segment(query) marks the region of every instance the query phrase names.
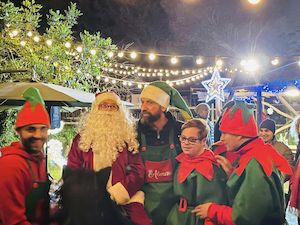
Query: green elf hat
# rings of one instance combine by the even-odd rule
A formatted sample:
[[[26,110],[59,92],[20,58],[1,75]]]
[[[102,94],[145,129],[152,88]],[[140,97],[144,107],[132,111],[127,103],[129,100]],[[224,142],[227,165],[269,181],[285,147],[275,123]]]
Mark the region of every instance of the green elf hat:
[[[45,104],[43,99],[42,98],[38,89],[33,87],[29,87],[23,94],[23,96],[26,102],[25,103],[23,107],[19,112],[17,116],[16,121],[15,127],[17,128],[32,124],[42,124],[47,125],[50,129],[50,122],[49,115],[45,108]]]
[[[152,100],[165,108],[168,108],[169,106],[173,106],[181,110],[181,112],[185,120],[188,120],[192,118],[192,114],[185,101],[179,92],[174,88],[169,85],[165,82],[161,81],[155,81],[146,86],[141,93],[141,98],[147,98]]]
[[[256,123],[254,118],[253,111],[253,105],[250,105],[242,101],[231,101],[224,106],[225,110],[225,111],[220,122],[220,128],[219,128],[221,132],[227,133],[244,136],[245,137],[254,137],[258,136],[258,131]]]

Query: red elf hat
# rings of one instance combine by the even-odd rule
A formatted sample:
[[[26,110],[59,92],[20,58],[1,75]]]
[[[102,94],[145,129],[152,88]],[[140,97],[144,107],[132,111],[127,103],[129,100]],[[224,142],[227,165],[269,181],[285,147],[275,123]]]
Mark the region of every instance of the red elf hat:
[[[38,89],[33,87],[29,87],[23,94],[23,96],[26,101],[23,107],[19,112],[17,116],[16,121],[15,127],[17,128],[32,124],[42,124],[47,125],[50,129],[50,122],[49,115],[45,108],[45,104],[43,99],[42,98]]]
[[[258,131],[256,123],[254,118],[253,111],[253,105],[250,105],[242,101],[232,101],[225,105],[226,110],[225,111],[220,122],[220,128],[219,128],[221,132],[227,133],[244,136],[245,137],[254,137],[258,136]]]

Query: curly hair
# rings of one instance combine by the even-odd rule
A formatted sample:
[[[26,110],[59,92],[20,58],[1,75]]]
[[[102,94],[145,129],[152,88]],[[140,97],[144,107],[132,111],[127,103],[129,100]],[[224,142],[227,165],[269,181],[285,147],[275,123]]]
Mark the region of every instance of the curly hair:
[[[97,171],[108,166],[111,166],[117,157],[119,152],[126,148],[133,153],[137,153],[138,151],[137,133],[134,124],[134,119],[120,101],[115,101],[119,107],[119,110],[114,112],[110,111],[102,111],[97,108],[103,100],[96,99],[92,105],[91,110],[84,115],[81,120],[79,130],[80,137],[79,146],[82,151],[86,152],[92,149],[94,156],[94,170]]]
[[[299,133],[300,135],[299,131],[300,117],[300,115],[296,116],[293,120],[291,124],[290,130],[290,134],[292,138],[293,138],[296,143],[300,142],[299,141]]]

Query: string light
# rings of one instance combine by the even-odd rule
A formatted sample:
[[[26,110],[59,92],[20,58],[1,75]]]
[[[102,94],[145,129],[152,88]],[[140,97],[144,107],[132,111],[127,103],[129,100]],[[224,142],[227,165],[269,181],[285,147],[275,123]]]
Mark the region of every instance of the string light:
[[[137,57],[137,53],[136,52],[132,52],[131,51],[130,56],[132,59],[136,59]]]
[[[40,41],[40,37],[38,36],[34,36],[33,40],[36,42],[39,42]]]
[[[200,57],[196,59],[196,64],[199,65],[203,64],[203,59]]]
[[[151,61],[155,60],[156,56],[154,53],[150,53],[149,56],[149,58]]]
[[[117,52],[119,53],[117,54],[119,58],[123,58],[124,56],[124,52],[122,50],[121,52]]]
[[[65,45],[66,48],[70,48],[71,47],[71,43],[70,42],[66,42]]]
[[[173,64],[174,65],[178,63],[178,59],[176,57],[172,57],[170,61],[172,65]]]
[[[46,40],[46,44],[49,46],[51,46],[53,42],[51,39],[47,39],[49,40]]]
[[[83,47],[81,46],[77,46],[76,49],[77,52],[81,53],[83,51]]]
[[[22,41],[21,40],[20,45],[24,47],[26,45],[26,41]]]
[[[91,55],[96,55],[96,50],[95,49],[91,49],[90,52]]]
[[[27,34],[28,37],[32,37],[33,35],[34,34],[30,31],[28,31]]]
[[[114,53],[111,51],[108,52],[108,57],[111,58],[114,56]]]
[[[279,64],[279,59],[278,58],[274,58],[271,62],[271,64],[275,66]]]

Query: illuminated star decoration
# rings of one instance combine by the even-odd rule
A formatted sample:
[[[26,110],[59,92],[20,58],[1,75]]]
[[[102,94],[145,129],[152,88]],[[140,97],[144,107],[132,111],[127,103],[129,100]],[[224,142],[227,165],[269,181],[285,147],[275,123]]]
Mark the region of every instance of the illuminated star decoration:
[[[212,75],[211,79],[209,80],[203,81],[201,82],[207,91],[206,103],[213,99],[219,99],[222,101],[224,101],[224,89],[228,84],[231,80],[230,78],[221,78],[218,70],[215,70]]]

